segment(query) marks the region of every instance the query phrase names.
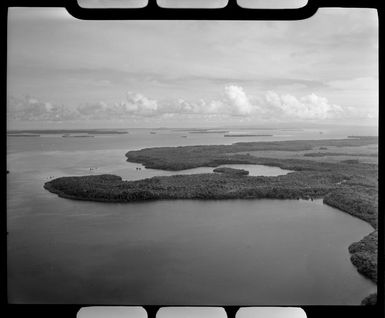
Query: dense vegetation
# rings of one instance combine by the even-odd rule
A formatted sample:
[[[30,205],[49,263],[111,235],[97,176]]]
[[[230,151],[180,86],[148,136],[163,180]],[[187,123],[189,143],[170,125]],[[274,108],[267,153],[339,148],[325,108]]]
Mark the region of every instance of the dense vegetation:
[[[372,294],[366,297],[361,303],[361,305],[376,305],[377,303],[377,294],[375,293],[373,294]]]
[[[74,177],[64,177],[55,179],[46,183],[45,188],[64,197],[69,197],[74,199],[121,202],[128,202],[146,200],[175,199],[224,199],[247,198],[268,198],[291,199],[322,197],[336,187],[336,183],[342,180],[344,176],[334,175],[327,175],[317,172],[301,172],[275,177],[241,177],[235,174],[207,174],[181,175],[162,177],[156,177],[135,181],[123,181],[119,176],[105,175]]]
[[[62,129],[46,130],[42,129],[44,130],[11,130],[7,132],[8,135],[13,134],[11,135],[28,134],[75,134],[79,133],[96,134],[126,134],[129,132],[120,130],[95,129]]]
[[[314,153],[305,153],[304,156],[307,157],[316,157],[335,156],[341,156],[358,157],[377,157],[377,154],[368,153],[366,154],[345,153],[326,152],[318,152]],[[322,148],[321,146],[320,150]]]
[[[221,167],[214,169],[213,172],[221,173],[225,173],[229,174],[242,176],[243,175],[248,175],[249,173],[249,171],[242,169],[238,169],[226,167]]]
[[[224,137],[253,137],[257,136],[262,137],[272,136],[274,135],[264,134],[225,134]]]
[[[127,161],[143,164],[147,168],[169,170],[175,171],[200,167],[204,166],[215,167],[224,164],[265,164],[263,158],[248,155],[234,155],[238,153],[256,151],[276,150],[277,151],[298,151],[311,150],[315,147],[329,146],[342,147],[364,146],[365,145],[378,143],[378,137],[360,137],[362,138],[346,139],[316,140],[300,140],[288,141],[266,142],[241,142],[230,145],[206,145],[194,146],[172,147],[163,147],[147,148],[135,151],[130,151],[126,153]],[[267,158],[271,162],[275,161],[271,158]]]
[[[351,254],[351,261],[357,268],[360,273],[369,278],[373,281],[377,283],[377,262],[378,240],[378,233],[379,232],[375,231],[370,234],[366,236],[360,241],[353,244],[349,246],[349,251]]]
[[[371,224],[375,228],[377,228],[377,221],[378,199],[377,188],[365,187],[357,185],[354,186],[346,184],[341,188],[335,190],[327,194],[324,198],[324,203],[334,207],[359,218]]]
[[[375,231],[358,242],[352,244],[349,248],[352,263],[357,267],[358,271],[373,281],[377,282],[377,246],[378,236],[377,232],[378,208],[378,164],[362,163],[353,159],[336,162],[321,162],[313,160],[295,159],[270,158],[247,153],[253,151],[260,151],[262,156],[265,150],[293,151],[304,150],[328,146],[343,147],[361,146],[378,143],[377,137],[357,137],[353,139],[329,140],[241,143],[219,146],[196,146],[153,148],[131,151],[126,154],[127,160],[143,164],[147,167],[169,170],[180,170],[203,166],[216,167],[223,164],[260,164],[274,166],[293,171],[285,175],[270,177],[247,176],[240,169],[224,168],[217,168],[213,174],[180,175],[164,177],[156,177],[135,181],[123,181],[120,176],[106,175],[58,178],[48,182],[43,186],[48,190],[60,196],[73,199],[114,202],[127,202],[148,200],[177,199],[247,199],[255,198],[298,199],[323,198],[325,203],[361,219],[372,225]],[[376,297],[371,296],[362,302],[371,303]]]

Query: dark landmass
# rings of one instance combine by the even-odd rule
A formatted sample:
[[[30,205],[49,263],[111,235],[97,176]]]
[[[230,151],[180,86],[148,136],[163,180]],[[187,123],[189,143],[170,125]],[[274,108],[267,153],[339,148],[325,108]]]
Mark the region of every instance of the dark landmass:
[[[377,294],[375,293],[373,294],[372,294],[366,297],[361,303],[361,305],[376,305],[377,303]]]
[[[375,231],[358,242],[352,244],[349,248],[352,262],[360,273],[375,282],[377,281],[377,262],[378,178],[378,165],[360,162],[354,159],[337,162],[321,162],[310,159],[288,159],[263,157],[265,151],[275,150],[283,152],[288,151],[311,150],[315,148],[330,146],[341,147],[358,147],[378,143],[378,137],[362,137],[351,139],[267,142],[246,142],[223,145],[148,148],[126,153],[127,161],[143,164],[147,168],[175,171],[205,166],[216,167],[226,164],[259,164],[273,166],[294,171],[287,174],[273,177],[248,176],[231,173],[200,174],[157,177],[135,181],[123,181],[121,177],[112,175],[104,175],[58,178],[44,184],[44,188],[65,198],[106,202],[129,202],[149,200],[192,199],[257,199],[261,198],[284,199],[301,199],[323,198],[324,203],[357,217],[371,224]],[[253,155],[242,153],[253,150]],[[374,296],[365,301],[372,301]]]
[[[128,134],[128,132],[127,131],[123,131],[107,130],[96,130],[92,131],[89,131],[86,133],[91,134],[97,135],[97,134],[101,135],[106,134]]]
[[[197,130],[195,131],[189,131],[190,134],[211,134],[226,133],[230,131],[225,130]]]
[[[135,181],[123,181],[120,176],[110,175],[104,175],[73,177],[61,177],[48,182],[44,185],[46,189],[63,197],[74,199],[113,202],[129,202],[147,200],[182,199],[232,199],[275,198],[280,199],[317,198],[322,197],[333,189],[337,187],[336,183],[342,180],[345,176],[332,174],[326,176],[321,172],[307,172],[293,173],[275,177],[257,177],[253,176],[241,177],[237,175],[224,173],[184,175],[180,175],[161,177],[156,177]]]
[[[369,223],[376,229],[377,227],[378,217],[377,213],[378,209],[378,190],[376,185],[364,185],[359,183],[359,180],[356,184],[353,178],[342,183],[340,188],[336,189],[325,196],[323,200],[325,203],[340,210],[359,218]]]
[[[378,138],[375,136],[362,136],[356,135],[358,136],[351,135],[353,136],[347,136],[347,138],[353,138],[351,139],[355,138],[357,139],[368,138],[374,138],[372,137]]]
[[[250,174],[249,173],[249,171],[242,169],[238,169],[226,167],[221,167],[213,170],[213,172],[220,173],[224,173],[229,174],[242,176]]]
[[[63,129],[65,130],[28,130],[10,131],[9,130],[8,135],[13,134],[11,135],[30,134],[61,134],[59,135],[68,134],[81,134],[79,133],[88,134],[126,134],[129,132],[117,130],[93,129],[94,130],[85,129],[78,129],[74,130],[68,129],[70,130]]]
[[[38,134],[18,134],[14,133],[10,134],[9,133],[6,135],[14,137],[40,137],[40,135]]]
[[[152,131],[151,130],[150,134],[156,134],[156,132]]]
[[[260,136],[258,137],[264,136],[262,137],[267,136],[272,136],[274,135],[266,134],[225,134],[224,137],[245,137]]]
[[[271,142],[240,142],[229,145],[210,145],[175,147],[163,147],[147,148],[135,151],[126,152],[127,161],[142,164],[147,168],[175,171],[196,168],[204,166],[213,167],[226,164],[263,164],[267,165],[278,166],[284,169],[293,170],[319,169],[322,163],[317,163],[316,166],[310,161],[292,159],[283,161],[275,158],[264,158],[259,156],[243,154],[238,153],[250,151],[267,151],[271,150],[280,151],[298,151],[311,150],[316,147],[326,146],[345,147],[363,146],[378,143],[378,137],[362,137],[364,138],[350,139],[310,140],[279,141]],[[294,165],[297,169],[291,169]],[[304,165],[301,169],[300,163]],[[312,165],[310,168],[309,163]]]
[[[68,138],[82,138],[86,137],[87,138],[92,137],[96,137],[92,135],[66,135],[68,134],[64,135],[61,137]]]
[[[379,232],[375,231],[370,234],[364,237],[361,241],[354,243],[349,246],[349,251],[351,254],[351,261],[357,268],[360,273],[369,278],[373,281],[377,283],[377,262],[378,240],[378,233]]]
[[[228,132],[228,130],[224,130],[219,128],[218,129],[212,128],[202,129],[204,128],[175,128],[170,130],[175,131],[181,132],[196,133],[208,133],[212,132],[215,133],[220,132],[224,132],[222,133]]]
[[[321,147],[318,149],[323,150],[327,150],[329,148],[325,147]]]
[[[378,155],[379,154],[370,153],[362,154],[346,153],[342,153],[324,152],[318,152],[314,153],[306,153],[302,156],[309,157],[316,157],[335,156],[341,156],[358,157],[377,157]],[[322,148],[321,146],[320,150]]]

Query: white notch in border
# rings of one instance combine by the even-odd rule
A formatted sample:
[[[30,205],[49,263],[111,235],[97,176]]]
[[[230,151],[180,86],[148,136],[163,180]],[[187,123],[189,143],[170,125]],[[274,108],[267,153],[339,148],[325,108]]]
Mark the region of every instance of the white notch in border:
[[[294,9],[301,8],[307,5],[308,1],[309,0],[237,0],[237,3],[240,7],[250,9]]]
[[[80,7],[85,8],[96,8],[94,9],[101,8],[142,8],[147,6],[148,2],[148,0],[77,0],[78,3]]]
[[[88,307],[82,307],[78,312],[76,318],[147,318],[147,313],[145,309],[139,306],[92,306]]]
[[[164,307],[159,309],[157,313],[156,318],[227,318],[227,315],[225,311],[222,307]]]
[[[294,307],[243,307],[245,308],[240,308],[236,314],[236,318],[307,318],[306,314],[302,308]]]
[[[223,8],[227,6],[228,2],[228,0],[156,0],[159,7],[166,8],[197,8],[214,9]]]

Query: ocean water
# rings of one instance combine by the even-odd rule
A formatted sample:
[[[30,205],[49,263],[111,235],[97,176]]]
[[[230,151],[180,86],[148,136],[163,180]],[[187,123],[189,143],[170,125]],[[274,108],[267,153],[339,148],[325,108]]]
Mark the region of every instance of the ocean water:
[[[273,137],[225,137],[221,134],[191,134],[179,131],[159,130],[154,134],[147,130],[135,129],[124,135],[99,135],[92,138],[64,138],[52,134],[39,137],[8,137],[7,154],[7,168],[10,172],[7,176],[8,278],[8,294],[10,303],[157,304],[194,305],[203,304],[295,305],[300,304],[358,304],[367,295],[376,290],[376,286],[359,274],[349,260],[348,246],[371,232],[372,228],[367,223],[325,205],[321,201],[271,200],[193,201],[189,200],[117,204],[75,201],[60,198],[43,189],[44,182],[59,176],[107,173],[119,174],[128,181],[158,175],[211,172],[212,168],[205,167],[179,172],[171,172],[149,169],[135,170],[139,165],[125,162],[125,151],[147,147],[204,144],[228,144],[239,141],[335,138],[347,137],[351,132],[289,131],[276,131]],[[275,167],[236,165],[249,170],[252,175],[279,175],[287,172]]]

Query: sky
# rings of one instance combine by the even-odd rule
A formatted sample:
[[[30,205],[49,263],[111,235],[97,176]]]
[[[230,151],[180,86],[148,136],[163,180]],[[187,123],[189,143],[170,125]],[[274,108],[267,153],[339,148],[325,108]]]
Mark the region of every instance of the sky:
[[[7,129],[60,128],[201,127],[302,125],[324,124],[376,125],[378,120],[378,26],[377,11],[373,9],[328,8],[319,10],[313,17],[299,21],[88,21],[75,19],[62,8],[10,8],[8,16]]]

